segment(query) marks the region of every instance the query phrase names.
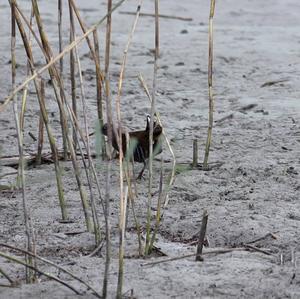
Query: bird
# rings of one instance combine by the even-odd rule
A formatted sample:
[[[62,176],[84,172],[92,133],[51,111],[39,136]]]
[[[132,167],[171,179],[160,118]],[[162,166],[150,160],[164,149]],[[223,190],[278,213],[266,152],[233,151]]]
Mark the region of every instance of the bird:
[[[124,157],[129,157],[127,158],[132,159],[136,162],[139,162],[144,164],[143,168],[136,179],[141,179],[144,171],[147,165],[147,160],[149,157],[149,145],[150,123],[151,118],[147,114],[146,126],[145,130],[133,131],[128,133],[129,139],[129,146],[130,152],[127,152],[127,141],[126,134],[123,130],[122,135],[122,148]],[[153,127],[153,156],[160,154],[162,150],[160,139],[162,132],[162,127],[154,120]],[[115,150],[119,152],[118,141],[114,130],[113,128],[112,137],[112,145]],[[108,124],[104,124],[102,130],[103,135],[108,136]]]

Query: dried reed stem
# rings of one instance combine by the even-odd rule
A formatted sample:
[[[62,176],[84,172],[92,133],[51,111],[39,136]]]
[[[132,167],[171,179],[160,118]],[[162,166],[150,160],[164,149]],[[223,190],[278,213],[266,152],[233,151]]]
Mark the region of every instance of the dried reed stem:
[[[196,257],[196,261],[201,261],[203,260],[201,256],[202,254],[203,247],[205,238],[207,225],[208,219],[208,213],[206,209],[203,213],[202,221],[201,226],[197,248]]]
[[[211,142],[212,131],[213,125],[213,114],[214,108],[213,87],[213,83],[212,79],[213,73],[213,20],[215,8],[215,0],[211,0],[210,6],[209,23],[209,45],[208,78],[209,100],[209,122],[208,131],[205,149],[205,155],[204,159],[203,166],[204,169],[208,170],[208,161]]]
[[[95,62],[96,73],[96,77],[97,97],[97,105],[98,119],[100,124],[100,128],[104,127],[103,126],[103,112],[102,97],[102,93],[103,75],[101,71],[100,64],[99,45],[97,33],[97,27],[93,32],[94,48],[88,36],[86,36],[86,40],[93,58],[94,64]],[[69,0],[69,2],[73,9],[75,13],[83,33],[87,32],[86,26],[80,15],[79,11],[76,6],[74,1],[73,0]],[[102,151],[102,156],[104,157],[106,156],[106,152],[104,143],[103,142]]]
[[[51,129],[49,125],[49,121],[47,112],[44,100],[41,94],[41,90],[37,80],[35,77],[34,82],[35,88],[36,90],[41,112],[48,136],[49,142],[53,157],[55,169],[57,185],[59,200],[62,213],[62,218],[63,220],[67,219],[67,213],[65,205],[63,186],[62,185],[61,173],[56,145]],[[25,31],[19,16],[19,9],[15,16],[19,31],[22,38],[24,47],[26,52],[32,75],[35,73],[34,62],[32,51]]]
[[[17,259],[16,257],[10,256],[2,252],[0,252],[0,256],[8,260],[24,266],[49,278],[65,286],[75,292],[76,294],[81,295],[80,291],[79,291],[69,284],[67,282],[63,281],[57,277],[41,270],[33,266],[32,265],[22,261],[22,260]]]
[[[118,135],[119,161],[119,168],[120,190],[120,214],[122,218],[120,218],[120,237],[119,260],[119,270],[117,292],[117,298],[122,298],[123,276],[123,268],[124,246],[125,229],[126,217],[127,197],[128,193],[128,187],[127,187],[124,195],[123,188],[123,157],[122,136],[123,134],[121,118],[121,107],[120,103],[123,81],[123,80],[129,47],[135,31],[141,7],[142,0],[140,0],[137,8],[136,15],[124,52],[119,78],[118,87],[117,97],[116,102],[116,106],[118,125],[119,130]]]
[[[106,249],[105,266],[103,284],[102,294],[103,298],[107,298],[107,289],[109,277],[109,273],[111,254],[110,226],[109,219],[110,205],[109,207],[110,193],[111,172],[112,136],[112,109],[110,93],[109,74],[110,47],[111,37],[111,22],[112,4],[112,0],[107,0],[107,12],[106,35],[105,62],[105,91],[106,109],[108,129],[108,156],[109,160],[107,164],[106,178],[105,199],[105,220],[106,242]]]
[[[90,147],[89,134],[87,118],[86,100],[83,82],[82,74],[82,70],[77,47],[75,47],[75,54],[78,67],[79,77],[80,81],[81,98],[83,110],[84,124],[85,128],[86,140],[86,148],[88,159],[88,173],[86,170],[86,174],[90,193],[90,198],[92,213],[94,228],[95,242],[97,247],[100,243],[100,226],[97,214],[93,191],[92,186],[92,181],[91,179],[93,175],[91,153]],[[82,158],[84,162],[84,157],[82,154]],[[82,152],[81,148],[79,143],[79,145],[81,152]],[[75,127],[74,125],[74,129],[75,131]],[[100,196],[101,198],[101,194],[99,194]]]
[[[62,0],[58,0],[58,24],[59,42],[59,53],[61,53],[63,49],[62,36],[62,19],[63,11]],[[60,62],[60,71],[61,77],[63,74],[63,57],[61,57]]]
[[[162,134],[167,144],[167,146],[172,156],[172,169],[169,182],[163,192],[163,196],[164,208],[167,206],[168,202],[168,192],[170,189],[173,183],[175,178],[176,164],[176,158],[173,150],[171,146],[170,142],[165,133],[164,127],[162,123],[158,112],[156,110],[155,115],[159,124],[161,125],[163,129]],[[150,102],[152,101],[150,93],[146,83],[141,74],[139,74],[138,78],[141,83],[144,90]]]
[[[102,102],[103,100],[102,93],[103,77],[101,71],[100,73],[100,51],[99,47],[98,32],[96,28],[93,32],[94,47],[95,51],[95,56],[97,61],[96,63],[96,77],[97,99],[97,107],[98,117],[100,128],[102,128],[104,124],[103,113],[103,106]],[[106,157],[106,151],[105,142],[102,142],[101,144],[102,158]]]
[[[56,268],[62,272],[66,273],[67,274],[74,279],[78,281],[87,287],[87,289],[89,289],[94,292],[97,297],[101,298],[100,294],[91,286],[79,277],[75,275],[71,272],[67,270],[59,265],[52,262],[44,258],[20,248],[3,243],[0,243],[0,246],[14,250],[22,253],[27,254],[43,262]]]
[[[58,61],[58,60],[69,52],[76,46],[80,43],[99,26],[105,21],[108,15],[109,14],[110,14],[120,6],[126,0],[120,0],[120,1],[116,3],[109,13],[99,20],[98,22],[88,29],[86,33],[79,37],[73,42],[64,48],[64,50],[59,54],[53,58],[44,66],[29,77],[21,84],[12,91],[10,95],[5,98],[2,102],[4,103],[0,105],[0,112],[2,112],[16,94],[20,91],[28,84],[38,76],[42,74],[43,72],[47,70]],[[20,11],[19,9],[19,13],[21,13]]]
[[[41,164],[41,159],[43,146],[44,136],[44,124],[42,116],[42,112],[40,112],[39,120],[39,124],[38,141],[38,146],[36,160],[36,164],[39,165]],[[40,94],[42,98],[42,102],[45,102],[45,91],[44,80],[42,79],[41,78],[40,91],[41,89]]]
[[[54,91],[59,108],[60,112],[60,116],[63,129],[64,154],[64,158],[66,158],[68,153],[66,150],[68,147],[70,153],[75,176],[79,191],[86,223],[87,230],[90,232],[94,231],[91,225],[90,217],[88,211],[89,206],[88,205],[87,196],[81,178],[80,169],[78,164],[76,155],[72,141],[68,133],[67,120],[64,104],[67,105],[64,90],[62,79],[54,64],[49,70],[49,74],[51,78],[53,85]],[[35,16],[38,27],[44,50],[46,54],[45,57],[47,62],[51,59],[52,55],[52,51],[43,27],[39,12],[39,9],[37,4],[37,0],[32,0]]]
[[[4,276],[10,283],[11,286],[14,286],[15,284],[15,283],[5,271],[0,267],[0,274]]]
[[[67,122],[64,111],[63,104],[64,99],[62,95],[64,87],[60,86],[60,92],[56,88],[56,84],[55,79],[58,83],[61,81],[57,78],[61,76],[60,75],[55,66],[49,68],[49,74],[51,78],[53,85],[58,105],[60,112],[60,123],[62,132],[63,146],[63,150],[64,160],[67,160],[68,156],[68,152],[67,137],[68,133]],[[38,5],[37,0],[32,0],[32,5],[36,22],[39,32],[43,47],[45,55],[46,63],[52,59],[53,55],[48,39],[45,32],[40,14]]]
[[[117,290],[117,294],[116,298],[121,299],[122,297],[123,282],[124,270],[124,257],[125,237],[126,217],[127,212],[126,210],[127,206],[128,192],[128,186],[126,186],[125,189],[124,196],[120,202],[120,209],[119,230],[119,236],[120,240],[119,247],[119,264],[118,279]]]
[[[198,140],[196,139],[194,140],[193,141],[193,157],[192,166],[193,168],[197,167],[198,163]]]
[[[157,233],[160,225],[161,217],[161,205],[163,193],[163,179],[164,175],[163,162],[161,158],[160,178],[159,187],[159,193],[158,197],[157,206],[156,211],[157,209],[156,216],[156,220],[154,230],[151,239],[150,246],[149,246],[151,250],[153,248],[156,236]]]
[[[73,48],[70,52],[70,73],[71,87],[72,107],[73,112],[75,116],[76,118],[77,116],[77,107],[76,90],[75,69],[75,65],[74,50]],[[69,6],[69,10],[70,28],[70,35],[69,39],[70,43],[74,42],[75,38],[75,28],[73,12],[70,0],[68,2]],[[76,152],[77,144],[77,139],[75,129],[73,129],[73,139],[74,149]]]
[[[147,213],[146,236],[145,253],[146,257],[151,251],[150,244],[151,218],[152,193],[153,173],[153,133],[154,117],[156,102],[156,96],[155,98],[157,87],[157,75],[158,65],[157,61],[159,56],[159,0],[155,0],[155,49],[154,62],[153,83],[152,92],[151,111],[150,115],[151,115],[150,123],[149,142],[149,177],[148,194]]]
[[[18,111],[16,99],[13,99],[13,109],[15,122],[17,133],[18,146],[19,156],[19,167],[20,181],[22,193],[22,201],[24,218],[26,239],[26,247],[28,251],[34,251],[34,236],[31,224],[30,214],[30,210],[28,207],[25,190],[25,180],[23,152],[23,135],[20,127],[20,123],[18,115]],[[16,78],[16,58],[15,54],[16,36],[16,12],[14,0],[10,1],[11,7],[11,50],[12,72],[12,87],[14,90]],[[34,273],[30,271],[26,267],[26,282],[28,283],[33,282],[35,278]],[[27,255],[25,255],[26,262],[31,265],[35,264],[34,263],[33,259]]]

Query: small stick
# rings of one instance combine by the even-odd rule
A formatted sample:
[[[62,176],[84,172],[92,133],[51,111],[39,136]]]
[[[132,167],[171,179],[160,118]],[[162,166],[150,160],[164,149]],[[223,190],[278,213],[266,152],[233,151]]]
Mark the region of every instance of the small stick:
[[[9,281],[11,285],[9,286],[15,286],[16,284],[9,276],[0,266],[0,274],[1,274]]]
[[[196,261],[203,261],[203,258],[201,257],[203,249],[204,242],[205,238],[207,225],[208,219],[208,214],[207,210],[204,210],[203,214],[201,227],[200,231],[198,244],[197,246]]]
[[[172,261],[174,261],[191,257],[193,257],[197,256],[197,253],[191,253],[193,254],[189,254],[180,256],[157,261],[141,264],[142,267],[146,266],[150,266],[167,262]],[[200,255],[217,254],[223,254],[235,251],[247,251],[247,249],[243,247],[239,248],[228,248],[216,249],[204,252]]]
[[[262,253],[267,255],[271,255],[273,254],[267,251],[254,246],[249,244],[245,244],[244,246],[249,249]]]
[[[263,240],[268,237],[270,236],[274,239],[277,239],[277,236],[275,234],[271,233],[267,233],[267,234],[263,236],[248,242],[247,241],[247,245],[252,244],[250,243],[255,243],[259,241]]]
[[[65,286],[75,292],[76,294],[81,295],[80,291],[79,291],[69,284],[67,282],[63,281],[57,277],[46,272],[44,272],[37,268],[12,256],[7,255],[4,253],[0,252],[0,256],[6,259],[22,265],[43,275]]]
[[[185,21],[192,21],[193,19],[189,17],[184,17],[171,15],[159,14],[158,17],[160,18],[173,19]],[[155,14],[147,13],[140,13],[140,16],[153,17],[155,17]],[[135,13],[134,12],[124,11],[120,11],[119,14],[135,15]]]
[[[193,141],[193,159],[192,166],[193,168],[197,167],[198,163],[198,140],[196,139],[194,140]]]
[[[104,244],[104,243],[103,239],[98,246],[88,255],[86,256],[88,257],[92,257],[96,255],[99,251],[101,251],[102,248]]]
[[[43,146],[44,138],[44,123],[42,115],[42,113],[40,110],[39,123],[39,127],[38,142],[38,146],[36,159],[36,163],[37,165],[41,165],[41,159]],[[42,78],[41,83],[40,93],[42,98],[43,98],[42,101],[45,102],[45,94],[44,81]]]
[[[86,289],[89,289],[94,292],[97,297],[101,298],[100,294],[91,286],[84,281],[79,277],[75,275],[71,272],[60,266],[44,258],[32,253],[20,248],[14,247],[14,246],[3,243],[0,243],[0,246],[14,250],[22,253],[27,254],[31,256],[36,258],[36,259],[41,261],[56,268],[61,271],[69,275],[74,279],[80,282],[88,288]]]

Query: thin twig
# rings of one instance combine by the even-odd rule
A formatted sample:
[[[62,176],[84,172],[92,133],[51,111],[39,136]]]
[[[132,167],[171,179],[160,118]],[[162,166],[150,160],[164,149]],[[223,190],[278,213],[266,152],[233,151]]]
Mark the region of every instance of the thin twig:
[[[24,253],[36,258],[36,259],[41,261],[56,268],[65,273],[69,275],[74,279],[78,281],[87,287],[87,289],[89,289],[94,292],[97,297],[101,298],[101,296],[93,287],[88,284],[83,280],[79,277],[75,275],[71,272],[67,270],[59,265],[52,262],[44,258],[20,248],[8,244],[2,243],[0,243],[0,246],[3,247],[7,248],[20,252]]]
[[[159,14],[158,17],[160,18],[173,19],[185,21],[193,21],[193,19],[189,17],[184,17],[171,15]],[[147,13],[140,13],[140,16],[153,17],[155,17],[155,14]],[[118,13],[120,14],[135,15],[135,12],[121,11]]]
[[[197,256],[197,253],[191,253],[193,254],[189,254],[180,256],[157,261],[141,264],[142,267],[146,266],[150,266],[167,262],[172,261],[174,261],[191,257],[193,257]],[[215,254],[225,254],[230,252],[239,251],[246,251],[249,250],[243,247],[242,247],[240,248],[229,248],[215,249],[203,252],[202,255]]]
[[[20,264],[43,275],[65,286],[75,292],[76,294],[81,295],[80,291],[79,291],[69,284],[67,282],[63,281],[57,277],[41,270],[27,263],[20,260],[15,257],[7,255],[1,252],[0,251],[0,256],[4,258],[14,262],[18,264]]]

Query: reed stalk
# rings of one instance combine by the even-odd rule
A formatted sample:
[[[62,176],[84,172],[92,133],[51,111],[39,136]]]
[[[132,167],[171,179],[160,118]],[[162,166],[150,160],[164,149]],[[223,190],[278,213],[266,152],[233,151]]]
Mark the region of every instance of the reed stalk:
[[[20,123],[21,131],[25,130],[24,129],[24,122],[26,107],[28,89],[28,85],[26,85],[23,90],[22,102],[22,106],[20,114]],[[30,21],[30,25],[32,26],[33,18],[33,10],[31,9]],[[30,67],[28,62],[27,64],[27,76],[31,75],[30,74]],[[31,39],[30,32],[29,30],[28,36],[29,42],[31,46]]]
[[[109,13],[103,17],[86,31],[86,33],[79,37],[72,43],[66,46],[62,52],[56,56],[51,59],[47,64],[38,70],[36,72],[26,79],[9,94],[5,99],[1,101],[2,103],[0,106],[0,111],[1,113],[12,100],[12,98],[28,84],[37,77],[41,75],[42,73],[46,71],[58,61],[58,60],[69,52],[76,46],[80,43],[99,26],[106,20],[107,16],[113,12],[119,7],[120,7],[125,0],[120,0],[120,1],[116,3]],[[25,17],[17,7],[17,4],[16,7],[23,18]],[[34,32],[33,29],[32,32]]]
[[[196,261],[203,261],[203,258],[201,257],[203,249],[205,238],[207,225],[208,219],[208,214],[207,210],[204,210],[202,220],[201,227],[199,235],[199,238],[197,246],[196,257]]]
[[[61,173],[58,156],[58,154],[54,138],[49,123],[48,115],[39,84],[37,79],[35,77],[34,83],[39,103],[40,109],[45,126],[47,133],[51,150],[54,163],[56,178],[58,194],[62,215],[62,219],[65,220],[67,219],[67,212],[65,204],[64,194],[62,182]],[[19,15],[19,9],[15,16],[18,27],[28,59],[28,61],[32,74],[36,73],[34,66],[34,60],[31,47]]]
[[[168,193],[173,183],[175,178],[176,166],[176,158],[174,152],[172,148],[169,140],[165,132],[164,127],[161,121],[158,111],[157,112],[156,110],[155,115],[160,126],[163,128],[162,133],[168,148],[172,156],[172,169],[170,174],[170,178],[168,183],[164,189],[163,191],[163,195],[164,209],[168,205],[169,197],[168,198]],[[142,75],[140,73],[138,77],[138,78],[151,104],[152,101],[150,93],[147,85]]]
[[[151,238],[150,240],[151,224],[151,215],[152,195],[153,173],[153,134],[154,116],[156,104],[157,79],[158,64],[159,50],[159,0],[155,0],[155,45],[154,66],[153,79],[151,109],[151,113],[149,139],[149,175],[148,194],[147,213],[146,236],[145,253],[146,257],[151,251],[150,244]]]
[[[66,282],[53,275],[43,271],[35,267],[30,264],[19,259],[13,256],[8,255],[2,252],[0,252],[0,256],[10,261],[24,266],[27,268],[45,276],[48,278],[53,280],[65,286],[75,292],[76,294],[81,295],[82,295],[81,292],[76,289],[72,286]]]
[[[58,25],[59,43],[59,53],[61,53],[63,49],[62,34],[62,19],[63,11],[62,0],[58,0]],[[63,65],[64,65],[63,61],[63,57],[61,57],[60,62],[60,73],[62,77],[63,75]]]
[[[97,214],[95,201],[94,199],[94,195],[92,187],[92,179],[91,179],[93,175],[92,166],[91,152],[90,147],[89,134],[87,118],[86,100],[83,82],[81,65],[78,52],[77,47],[75,47],[75,56],[77,63],[78,67],[79,79],[81,94],[81,102],[82,102],[84,122],[86,138],[86,150],[88,158],[88,171],[86,171],[86,173],[89,189],[90,195],[90,199],[94,229],[95,241],[96,247],[100,244],[101,240],[100,231],[100,226]],[[82,156],[82,157],[84,161],[84,157]],[[74,125],[74,129],[75,131],[75,127]]]
[[[75,69],[75,65],[74,50],[73,48],[70,52],[70,73],[71,87],[72,107],[73,112],[75,116],[76,118],[77,116],[77,107],[76,90]],[[69,7],[70,31],[70,35],[69,39],[70,43],[74,42],[75,38],[75,28],[73,12],[72,8],[71,3],[72,2],[68,1]],[[73,129],[73,141],[74,149],[76,152],[77,145],[77,141],[75,129]]]
[[[97,31],[97,27],[93,32],[94,48],[91,41],[90,40],[89,36],[86,36],[86,40],[90,50],[93,60],[95,64],[96,73],[96,77],[97,99],[97,106],[98,120],[100,124],[100,128],[102,128],[104,123],[103,120],[103,114],[102,95],[103,75],[100,66],[99,44],[98,40]],[[74,0],[69,0],[69,2],[73,9],[77,18],[83,33],[87,32],[86,26],[80,15],[79,11],[75,4]],[[102,151],[102,156],[105,157],[106,155],[106,150],[103,142]]]
[[[68,153],[67,136],[68,132],[67,124],[67,120],[65,116],[63,105],[62,106],[63,100],[62,94],[63,92],[63,87],[60,88],[60,91],[56,90],[55,85],[55,77],[56,79],[61,76],[54,65],[53,67],[49,68],[49,74],[51,78],[60,112],[60,122],[62,131],[63,147],[63,152],[64,160],[68,160]],[[45,32],[40,14],[38,5],[37,0],[32,0],[32,6],[36,22],[39,32],[43,47],[46,61],[47,62],[51,60],[53,56],[53,54]],[[60,60],[61,63],[62,56]],[[57,98],[60,97],[60,99]]]
[[[87,283],[85,281],[68,270],[67,270],[61,266],[40,256],[36,254],[34,254],[23,249],[3,243],[0,243],[0,246],[25,254],[27,254],[42,262],[46,264],[54,267],[60,271],[67,274],[74,279],[87,287],[87,289],[88,289],[94,292],[94,293],[97,297],[101,298],[100,294],[90,285]]]
[[[124,270],[124,257],[125,237],[126,218],[127,210],[128,189],[128,186],[125,186],[124,196],[120,202],[120,209],[119,230],[119,240],[120,238],[119,245],[119,266],[118,277],[117,290],[117,294],[116,298],[119,299],[123,298],[122,293],[123,288]]]
[[[20,120],[18,115],[18,111],[17,102],[15,98],[13,100],[13,109],[16,128],[17,134],[18,145],[19,157],[19,168],[20,180],[22,195],[22,202],[24,218],[25,227],[26,243],[26,247],[29,252],[34,251],[34,243],[35,245],[34,236],[31,220],[30,210],[27,202],[25,188],[25,176],[23,152],[23,134],[21,130],[20,124]],[[16,11],[14,1],[11,1],[11,44],[12,78],[12,88],[15,89],[16,73],[16,57],[15,53],[16,39]],[[30,283],[34,281],[36,277],[34,272],[28,270],[26,266],[26,282]],[[33,265],[35,262],[30,256],[26,255],[25,256],[26,261],[29,265]]]
[[[213,93],[213,78],[212,80],[213,74],[213,20],[215,9],[215,0],[211,0],[210,4],[209,25],[209,47],[208,68],[208,87],[209,107],[209,111],[208,130],[206,143],[205,150],[205,155],[203,165],[203,169],[208,170],[208,161],[211,142],[212,135],[213,121],[214,102]]]
[[[38,141],[38,146],[36,160],[36,164],[39,165],[41,164],[42,151],[43,147],[44,137],[44,123],[43,121],[42,112],[40,112],[39,120],[39,124]],[[44,81],[45,80],[41,79],[40,90],[40,94],[42,98],[42,102],[46,103],[45,102],[45,86]]]
[[[110,209],[109,203],[110,199],[110,188],[111,176],[112,142],[112,109],[110,93],[109,72],[110,53],[111,33],[111,28],[112,22],[111,18],[112,8],[112,0],[107,0],[107,12],[106,35],[105,58],[105,90],[106,110],[108,129],[108,135],[107,133],[108,141],[107,145],[108,147],[108,159],[106,175],[105,198],[105,211],[106,219],[105,221],[106,247],[105,266],[103,283],[102,294],[103,298],[107,298],[107,289],[109,277],[109,273],[111,254],[111,242],[109,217]]]
[[[62,79],[59,73],[54,65],[49,68],[49,74],[51,78],[54,91],[59,108],[61,121],[64,128],[64,132],[63,139],[67,147],[64,146],[64,159],[69,153],[65,151],[68,147],[70,154],[72,163],[74,171],[75,177],[78,187],[84,213],[87,230],[90,232],[94,231],[91,225],[90,217],[88,211],[89,208],[85,189],[82,183],[79,165],[78,165],[76,153],[70,136],[68,133],[67,121],[67,117],[64,105],[68,105],[65,99],[64,89]],[[42,42],[46,60],[46,61],[51,60],[52,55],[52,51],[46,35],[43,29],[42,21],[39,13],[39,9],[37,4],[37,0],[32,0],[34,12],[37,24]]]
[[[120,236],[119,259],[119,270],[117,292],[117,298],[122,298],[123,276],[123,269],[124,263],[123,259],[124,255],[124,241],[125,231],[126,215],[127,200],[128,190],[128,185],[126,188],[126,194],[124,194],[123,185],[124,176],[123,173],[123,154],[122,137],[123,133],[121,117],[121,97],[123,81],[126,63],[127,61],[127,56],[129,49],[137,24],[141,7],[142,0],[140,0],[137,8],[136,15],[132,28],[129,35],[127,43],[125,47],[123,56],[119,78],[118,85],[118,89],[116,102],[116,106],[118,125],[118,137],[119,159],[119,169],[120,191],[120,216],[121,214],[120,223]],[[129,136],[128,138],[127,138],[129,143]]]
[[[96,82],[97,94],[97,107],[98,119],[100,127],[101,128],[102,128],[104,124],[103,113],[103,106],[102,102],[103,100],[102,93],[103,77],[101,72],[100,71],[100,51],[99,47],[98,32],[96,28],[93,32],[93,36],[94,44],[95,54],[97,61],[96,65],[99,65],[99,71],[96,66],[96,78],[97,84]],[[106,151],[105,142],[102,142],[102,149],[101,147],[102,154],[102,158],[106,158]]]
[[[194,141],[193,139],[193,154],[192,167],[195,168],[197,167],[198,163],[198,142],[196,138]]]

